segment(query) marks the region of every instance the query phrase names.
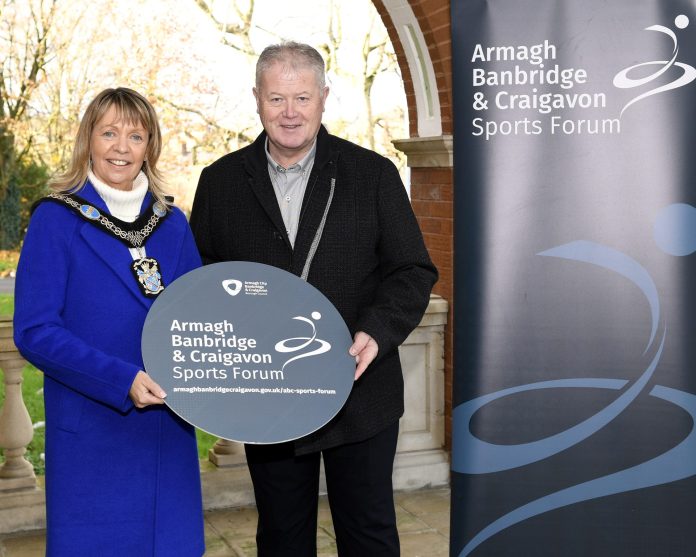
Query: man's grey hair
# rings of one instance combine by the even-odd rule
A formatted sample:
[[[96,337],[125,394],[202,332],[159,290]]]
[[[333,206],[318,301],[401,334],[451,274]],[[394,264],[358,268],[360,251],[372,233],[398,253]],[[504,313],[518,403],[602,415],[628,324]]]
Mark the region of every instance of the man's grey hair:
[[[280,43],[267,46],[260,55],[256,65],[256,89],[260,88],[263,73],[277,63],[283,64],[288,71],[296,71],[300,69],[311,69],[315,73],[317,83],[322,91],[322,94],[325,86],[325,65],[324,60],[319,52],[314,48],[307,44],[290,41],[284,41]]]

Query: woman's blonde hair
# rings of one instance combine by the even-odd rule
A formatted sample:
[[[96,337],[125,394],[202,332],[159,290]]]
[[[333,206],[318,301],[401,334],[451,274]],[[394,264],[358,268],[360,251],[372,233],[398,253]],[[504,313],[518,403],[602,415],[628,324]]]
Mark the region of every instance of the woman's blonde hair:
[[[104,89],[89,104],[79,125],[70,164],[67,170],[50,181],[48,186],[55,191],[64,192],[78,192],[86,183],[90,166],[90,142],[95,125],[108,111],[114,105],[120,117],[131,125],[141,125],[147,130],[148,140],[145,159],[142,170],[148,178],[149,189],[158,201],[166,204],[164,186],[164,182],[156,166],[161,152],[162,142],[161,133],[156,113],[149,101],[134,90],[124,87]]]

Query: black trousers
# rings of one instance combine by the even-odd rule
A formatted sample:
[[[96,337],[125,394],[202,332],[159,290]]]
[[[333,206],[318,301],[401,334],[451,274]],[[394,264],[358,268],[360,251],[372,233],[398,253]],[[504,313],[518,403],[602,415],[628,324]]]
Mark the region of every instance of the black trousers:
[[[368,440],[322,451],[327,484],[328,497],[336,536],[339,557],[398,557],[400,552],[393,497],[392,472],[398,434],[398,421]],[[259,516],[257,534],[258,557],[315,557],[320,463],[320,453],[294,457],[292,442],[274,445],[245,445],[247,460],[253,483]]]

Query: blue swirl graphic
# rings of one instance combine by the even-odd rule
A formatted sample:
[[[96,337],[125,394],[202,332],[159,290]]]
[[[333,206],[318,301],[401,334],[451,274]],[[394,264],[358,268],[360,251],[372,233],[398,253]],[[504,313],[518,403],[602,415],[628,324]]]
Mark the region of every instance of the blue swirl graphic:
[[[501,517],[482,530],[464,547],[458,556],[465,557],[486,540],[503,530],[526,519],[569,505],[606,496],[660,485],[684,479],[696,474],[696,463],[694,457],[696,453],[696,432],[692,426],[690,433],[679,445],[657,457],[644,463],[613,474],[570,487],[528,503]],[[696,396],[688,393],[656,385],[649,394],[684,408],[696,422]]]
[[[603,409],[582,422],[562,432],[537,441],[514,445],[499,445],[483,441],[471,434],[470,423],[475,413],[490,402],[516,393],[557,388],[595,388],[619,391],[630,382],[620,379],[586,378],[544,381],[510,388],[476,398],[458,406],[453,411],[453,422],[457,435],[453,437],[452,471],[467,474],[482,474],[512,469],[548,458],[569,448],[586,439],[607,425],[629,406],[646,386],[660,361],[667,333],[666,325],[654,354],[649,364],[634,384]],[[472,538],[459,555],[464,557],[485,541],[506,528],[537,515],[582,501],[676,481],[696,474],[696,433],[692,432],[677,446],[652,460],[625,470],[550,494],[520,507],[494,521]],[[648,301],[651,313],[651,333],[644,352],[648,352],[656,337],[660,318],[660,306],[658,292],[648,271],[632,258],[614,249],[590,241],[576,241],[537,254],[588,263],[616,272],[636,285]],[[649,394],[681,406],[696,420],[696,396],[656,385]]]
[[[627,255],[612,248],[588,241],[575,241],[539,253],[538,255],[562,258],[592,264],[615,272],[633,282],[641,291],[648,301],[651,312],[651,335],[646,346],[644,355],[653,341],[657,330],[660,312],[659,296],[655,284],[648,271],[632,258]]]

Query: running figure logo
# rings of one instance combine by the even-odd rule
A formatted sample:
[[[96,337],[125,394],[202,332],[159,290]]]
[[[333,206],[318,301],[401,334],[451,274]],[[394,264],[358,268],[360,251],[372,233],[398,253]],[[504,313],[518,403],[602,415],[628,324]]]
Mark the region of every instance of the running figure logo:
[[[677,36],[671,29],[661,25],[651,25],[644,30],[659,32],[669,36],[673,43],[673,51],[670,60],[659,60],[640,63],[621,70],[614,78],[613,83],[617,88],[628,89],[639,87],[655,80],[673,67],[679,68],[682,72],[680,76],[670,82],[647,91],[630,100],[623,108],[621,112],[621,117],[628,107],[648,97],[687,85],[696,79],[696,68],[688,64],[676,61],[679,51]],[[657,70],[649,75],[641,78],[632,78],[628,75],[636,69],[650,66],[657,66]],[[687,16],[682,14],[675,18],[675,26],[679,29],[684,29],[690,24]]]
[[[331,343],[316,337],[316,327],[314,321],[321,320],[321,314],[315,310],[311,315],[311,319],[301,316],[296,316],[291,319],[304,322],[310,325],[311,329],[311,336],[303,336],[286,339],[278,342],[275,346],[276,351],[282,353],[291,353],[300,351],[315,343],[318,347],[307,352],[302,353],[288,359],[282,366],[282,371],[291,362],[304,358],[312,356],[316,356],[328,352],[331,348]]]

